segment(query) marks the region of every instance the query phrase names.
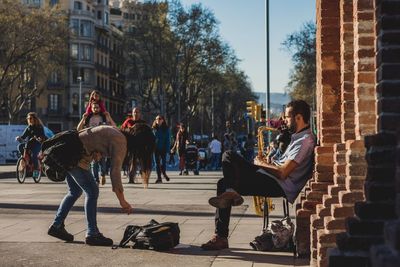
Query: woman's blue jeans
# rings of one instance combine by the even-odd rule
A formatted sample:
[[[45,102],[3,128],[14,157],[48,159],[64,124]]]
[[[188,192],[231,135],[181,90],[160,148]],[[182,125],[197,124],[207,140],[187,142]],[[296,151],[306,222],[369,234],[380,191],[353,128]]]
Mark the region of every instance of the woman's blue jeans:
[[[82,191],[85,192],[85,202],[84,206],[87,222],[87,236],[91,236],[95,235],[99,233],[97,226],[97,221],[96,217],[97,213],[97,201],[99,194],[99,190],[97,185],[90,171],[89,170],[85,170],[79,167],[75,167],[75,168],[69,171],[66,177],[66,181],[68,188],[68,192],[62,201],[59,207],[53,223],[53,225],[58,226],[62,225],[69,212],[78,198],[82,195]]]

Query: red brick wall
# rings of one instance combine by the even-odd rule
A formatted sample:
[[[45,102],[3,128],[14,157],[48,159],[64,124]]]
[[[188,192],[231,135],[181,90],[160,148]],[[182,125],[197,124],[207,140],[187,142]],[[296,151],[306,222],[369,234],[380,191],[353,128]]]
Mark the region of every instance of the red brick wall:
[[[377,123],[376,102],[375,56],[374,5],[374,0],[342,0],[338,1],[324,0],[317,0],[317,88],[318,136],[321,146],[316,148],[316,161],[315,176],[309,184],[311,189],[303,199],[297,210],[299,231],[305,231],[305,221],[309,220],[310,226],[310,241],[311,265],[320,266],[328,266],[327,249],[336,246],[336,234],[345,231],[345,218],[354,215],[354,203],[364,199],[363,189],[366,171],[364,136],[376,132]]]

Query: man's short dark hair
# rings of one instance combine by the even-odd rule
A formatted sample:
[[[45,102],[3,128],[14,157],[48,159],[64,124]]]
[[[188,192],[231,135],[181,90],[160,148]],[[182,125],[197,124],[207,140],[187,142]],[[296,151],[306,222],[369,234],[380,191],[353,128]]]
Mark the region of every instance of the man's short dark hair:
[[[308,103],[303,100],[293,100],[287,104],[286,108],[292,107],[292,115],[293,117],[297,115],[298,114],[302,115],[304,122],[308,124],[310,120],[310,107]]]

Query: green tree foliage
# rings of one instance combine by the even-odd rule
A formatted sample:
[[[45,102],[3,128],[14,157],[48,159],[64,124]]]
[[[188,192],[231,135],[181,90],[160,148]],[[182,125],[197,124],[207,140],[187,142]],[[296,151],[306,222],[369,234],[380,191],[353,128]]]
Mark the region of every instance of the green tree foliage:
[[[131,92],[138,100],[144,111],[151,114],[164,113],[171,124],[178,122],[179,104],[180,106],[180,119],[188,124],[192,132],[211,133],[211,115],[213,111],[215,116],[215,128],[216,132],[222,132],[226,119],[239,121],[245,110],[245,100],[254,99],[248,79],[244,73],[237,69],[238,61],[232,49],[222,41],[218,31],[218,23],[213,13],[199,4],[193,5],[186,10],[179,1],[171,1],[167,4],[150,1],[143,4],[143,8],[148,15],[147,19],[140,22],[136,22],[131,25],[131,34],[127,35],[126,44],[128,52],[127,65],[129,72],[128,76]],[[214,111],[211,101],[214,96]]]
[[[316,80],[316,28],[314,22],[306,22],[299,31],[288,35],[282,44],[287,51],[291,54],[294,66],[290,73],[290,77],[286,89],[293,99],[302,99],[311,104],[315,102]]]
[[[67,42],[68,30],[65,17],[58,9],[49,9],[29,8],[18,1],[4,0],[0,0],[0,101],[2,109],[6,109],[11,122],[19,112],[30,99],[37,96],[42,92],[51,73],[64,66],[66,57],[65,51]]]

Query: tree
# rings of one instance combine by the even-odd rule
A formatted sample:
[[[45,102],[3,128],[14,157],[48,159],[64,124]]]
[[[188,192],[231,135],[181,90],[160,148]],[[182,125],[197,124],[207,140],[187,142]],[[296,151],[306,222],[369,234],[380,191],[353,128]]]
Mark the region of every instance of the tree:
[[[310,103],[314,103],[316,87],[316,29],[315,24],[311,22],[306,22],[299,31],[288,35],[282,44],[291,55],[294,66],[290,73],[289,81],[286,88],[292,98],[297,99],[302,99]]]
[[[0,0],[0,86],[1,108],[7,110],[10,122],[14,120],[16,116],[27,103],[33,98],[39,96],[44,89],[52,72],[62,69],[65,64],[68,29],[65,16],[60,10],[53,8],[30,8],[20,3],[20,1]]]
[[[239,102],[252,97],[249,83],[245,74],[237,70],[238,61],[232,49],[222,41],[218,31],[218,23],[213,13],[199,4],[193,5],[186,10],[179,1],[171,1],[167,4],[154,1],[141,4],[132,2],[131,5],[138,5],[149,16],[140,22],[132,22],[131,27],[131,34],[127,35],[126,42],[128,50],[128,83],[133,85],[131,93],[138,99],[143,111],[153,115],[164,112],[168,121],[172,124],[176,123],[180,113],[180,119],[188,124],[192,132],[209,132],[211,128],[211,97],[214,96],[215,104],[216,124],[225,126],[225,119],[239,117],[245,108],[244,103],[240,104]]]

